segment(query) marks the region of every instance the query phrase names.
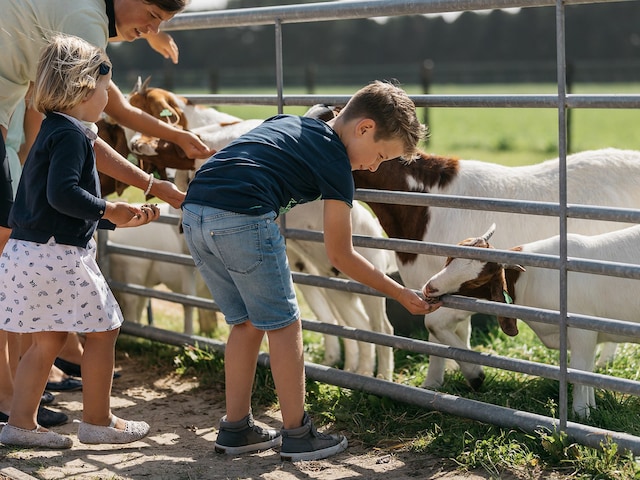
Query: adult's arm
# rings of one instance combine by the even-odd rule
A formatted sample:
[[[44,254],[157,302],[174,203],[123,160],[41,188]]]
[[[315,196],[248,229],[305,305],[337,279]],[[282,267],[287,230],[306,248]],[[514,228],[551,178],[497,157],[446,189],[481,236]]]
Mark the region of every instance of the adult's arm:
[[[161,120],[157,119],[129,103],[113,81],[110,82],[109,97],[105,112],[119,124],[152,137],[157,137],[176,144],[182,149],[189,158],[201,159],[210,157],[215,151],[210,150],[196,135],[188,131],[177,128]]]
[[[184,200],[185,194],[178,189],[173,183],[163,180],[151,179],[149,174],[145,172],[130,162],[119,154],[100,137],[95,141],[96,164],[99,171],[122,182],[136,187],[146,191],[150,181],[153,182],[150,193],[155,196],[167,202],[175,208],[179,208]]]
[[[42,113],[33,108],[32,103],[33,83],[31,83],[25,99],[25,110],[23,122],[24,136],[24,141],[20,147],[18,154],[21,164],[24,164],[29,151],[35,140],[40,129],[41,124],[44,118]]]

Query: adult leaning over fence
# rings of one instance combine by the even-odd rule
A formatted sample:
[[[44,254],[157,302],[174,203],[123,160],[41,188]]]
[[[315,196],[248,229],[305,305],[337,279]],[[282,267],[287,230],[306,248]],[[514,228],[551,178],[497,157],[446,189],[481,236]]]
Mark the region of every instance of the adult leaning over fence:
[[[63,33],[77,36],[100,48],[106,48],[109,41],[132,41],[141,37],[146,37],[153,48],[177,61],[177,48],[170,36],[159,33],[159,27],[162,22],[170,19],[185,7],[189,0],[106,0],[89,0],[81,2],[66,0],[51,2],[44,0],[26,0],[19,2],[8,0],[0,0],[0,43],[3,47],[0,53],[0,128],[2,135],[0,146],[0,157],[2,164],[0,171],[0,226],[5,227],[0,232],[0,238],[8,237],[6,221],[13,197],[11,189],[9,169],[5,164],[6,153],[4,143],[9,120],[18,103],[25,97],[30,83],[34,79],[39,52],[50,37],[56,33]],[[189,157],[206,158],[212,153],[195,135],[160,121],[130,105],[115,84],[111,81],[106,112],[120,123],[136,130],[177,143]],[[97,141],[96,146],[98,169],[127,183],[150,191],[177,208],[183,200],[183,194],[171,182],[154,182],[150,176],[118,155],[103,142]]]
[[[30,84],[35,78],[37,62],[41,49],[54,34],[61,33],[75,35],[102,49],[111,41],[131,41],[144,36],[153,48],[177,62],[178,50],[170,36],[158,32],[161,22],[168,20],[185,7],[189,0],[91,0],[57,0],[53,2],[46,0],[0,0],[0,80],[0,250],[9,238],[8,217],[13,201],[11,177],[6,154],[5,142],[9,121],[17,105],[24,99]],[[105,111],[121,123],[137,130],[176,142],[189,157],[207,158],[212,152],[192,133],[174,128],[129,105],[115,84],[110,82],[109,100]],[[126,183],[151,192],[176,207],[180,206],[184,196],[171,182],[157,181],[119,155],[105,143],[98,140],[95,145],[97,166],[99,170]],[[0,334],[0,362],[6,362],[8,355],[6,334]],[[0,390],[0,400],[13,393]]]

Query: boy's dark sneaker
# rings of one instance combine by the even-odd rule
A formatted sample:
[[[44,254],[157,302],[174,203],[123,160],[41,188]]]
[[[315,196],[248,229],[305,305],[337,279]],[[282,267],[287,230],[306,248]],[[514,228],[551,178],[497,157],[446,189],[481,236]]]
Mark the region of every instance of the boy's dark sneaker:
[[[214,446],[216,452],[232,455],[261,451],[280,446],[282,438],[276,430],[270,429],[265,429],[255,424],[251,413],[241,420],[236,422],[227,422],[226,416],[222,418],[217,439]]]
[[[331,435],[320,433],[316,429],[307,413],[305,413],[303,419],[303,426],[293,429],[282,429],[282,446],[280,452],[282,461],[302,461],[323,459],[343,451],[348,447],[348,440],[342,435]]]

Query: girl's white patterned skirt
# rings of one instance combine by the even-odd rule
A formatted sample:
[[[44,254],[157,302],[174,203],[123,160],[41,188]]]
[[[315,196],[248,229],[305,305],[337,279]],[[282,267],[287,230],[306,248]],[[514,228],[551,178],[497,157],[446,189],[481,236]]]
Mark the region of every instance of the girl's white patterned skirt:
[[[28,333],[42,331],[57,331],[96,332],[112,330],[119,327],[123,320],[121,311],[96,261],[96,242],[92,239],[86,248],[57,244],[52,237],[46,244],[10,239],[0,258],[0,329],[13,332]]]

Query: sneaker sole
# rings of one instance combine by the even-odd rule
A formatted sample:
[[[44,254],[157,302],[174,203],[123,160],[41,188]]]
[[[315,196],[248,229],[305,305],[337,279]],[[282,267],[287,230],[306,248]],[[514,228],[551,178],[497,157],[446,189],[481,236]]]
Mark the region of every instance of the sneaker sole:
[[[215,443],[214,446],[216,452],[221,454],[234,455],[242,454],[246,453],[257,452],[267,450],[275,447],[279,447],[282,441],[282,437],[278,436],[271,440],[265,442],[254,444],[235,447],[226,446]]]
[[[320,460],[344,451],[348,446],[348,441],[346,437],[343,437],[339,444],[324,449],[307,452],[293,453],[281,452],[281,460],[294,462],[299,461],[303,461]]]

